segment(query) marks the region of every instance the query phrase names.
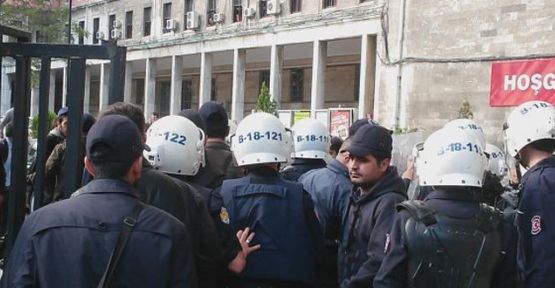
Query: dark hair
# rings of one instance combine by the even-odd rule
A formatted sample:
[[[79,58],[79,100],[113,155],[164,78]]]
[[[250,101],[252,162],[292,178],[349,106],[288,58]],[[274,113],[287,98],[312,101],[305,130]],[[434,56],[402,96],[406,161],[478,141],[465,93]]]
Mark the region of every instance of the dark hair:
[[[378,164],[380,164],[386,159],[391,159],[391,155],[387,155],[380,153],[372,152],[368,153],[373,156],[377,161]]]
[[[120,162],[110,161],[107,157],[111,152],[111,148],[103,143],[98,143],[92,147],[89,157],[95,172],[95,179],[123,179],[127,174],[133,163],[133,161],[127,162]]]
[[[331,138],[330,145],[330,150],[336,151],[336,153],[338,153],[342,145],[343,141],[342,139],[336,136],[335,136]]]
[[[491,206],[495,206],[497,200],[501,195],[504,191],[504,189],[500,182],[500,178],[491,172],[490,171],[486,171],[483,184],[481,193],[478,194],[480,201],[487,204]]]
[[[540,139],[542,140],[535,141],[529,144],[528,144],[531,148],[545,152],[552,153],[555,151],[555,140],[553,139]]]
[[[5,136],[9,138],[12,138],[13,136],[13,126],[12,122],[11,122],[7,124],[4,129],[5,129]]]
[[[57,117],[56,120],[56,124],[60,124],[62,123],[64,119],[68,119],[68,114],[64,114],[62,115]]]
[[[122,102],[117,102],[110,105],[101,111],[99,118],[109,115],[120,115],[125,116],[132,120],[137,126],[141,132],[141,133],[145,131],[145,121],[143,112],[142,108],[134,104]]]

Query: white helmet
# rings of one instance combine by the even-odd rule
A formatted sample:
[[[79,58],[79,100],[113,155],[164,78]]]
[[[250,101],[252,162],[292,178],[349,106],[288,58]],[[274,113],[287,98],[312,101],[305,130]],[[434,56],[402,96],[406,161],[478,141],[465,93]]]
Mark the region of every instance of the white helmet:
[[[278,118],[270,114],[261,112],[249,115],[240,122],[237,128],[235,135],[232,139],[232,149],[239,166],[268,163],[279,163],[286,162],[290,154],[289,148],[290,144],[290,136],[281,122]]]
[[[465,186],[480,187],[483,185],[483,181],[487,160],[482,147],[478,139],[469,133],[461,133],[460,129],[454,128],[444,128],[435,132],[425,141],[422,153],[422,166],[419,173],[419,184],[422,186]]]
[[[544,139],[555,139],[555,107],[546,102],[540,101],[530,101],[522,104],[512,111],[507,120],[504,126],[505,136],[505,142],[508,153],[514,158],[522,148],[533,142]]]
[[[505,158],[504,154],[501,149],[494,145],[487,143],[484,151],[488,157],[488,163],[487,170],[499,177],[505,176],[507,171],[507,166],[505,162]]]
[[[486,144],[486,138],[484,134],[483,130],[479,124],[473,120],[469,119],[461,118],[463,119],[456,119],[451,121],[444,125],[444,128],[455,128],[465,133],[467,133],[472,137],[476,137],[480,143],[483,148]]]
[[[299,121],[292,126],[293,133],[294,151],[294,158],[315,159],[324,159],[328,153],[330,144],[330,135],[325,125],[318,120],[311,118],[307,118]]]
[[[161,118],[152,124],[147,132],[147,140],[146,144],[150,147],[150,151],[144,151],[143,155],[153,167],[165,173],[191,176],[196,175],[200,167],[204,165],[204,132],[199,128],[190,120],[181,116],[173,115]]]

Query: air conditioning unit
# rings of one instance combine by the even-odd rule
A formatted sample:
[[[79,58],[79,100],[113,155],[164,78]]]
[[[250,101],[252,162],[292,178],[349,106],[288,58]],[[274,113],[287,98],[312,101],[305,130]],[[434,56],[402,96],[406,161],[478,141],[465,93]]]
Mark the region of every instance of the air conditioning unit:
[[[267,0],[267,14],[269,15],[273,15],[280,14],[281,12],[281,5],[279,0]]]
[[[165,25],[165,29],[169,31],[173,31],[177,29],[177,21],[174,19],[167,19]]]
[[[111,38],[114,39],[120,39],[122,37],[122,33],[120,29],[112,29],[110,33]]]
[[[186,13],[186,29],[198,29],[200,26],[200,18],[198,13],[194,11],[190,11]]]
[[[224,22],[224,15],[221,13],[217,13],[213,14],[213,22],[218,23],[220,23]]]
[[[112,24],[113,28],[121,28],[122,24],[121,21],[117,20],[114,20]]]
[[[95,35],[98,40],[104,40],[105,38],[104,32],[99,31],[95,33],[97,34]]]
[[[243,15],[248,18],[252,18],[253,17],[256,15],[256,9],[251,7],[247,8],[246,7],[243,11]]]

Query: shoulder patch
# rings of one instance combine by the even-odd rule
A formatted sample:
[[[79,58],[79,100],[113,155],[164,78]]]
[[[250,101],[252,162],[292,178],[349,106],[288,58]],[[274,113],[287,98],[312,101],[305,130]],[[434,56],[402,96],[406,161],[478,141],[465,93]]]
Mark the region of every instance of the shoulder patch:
[[[230,221],[228,212],[226,208],[224,207],[222,207],[220,211],[220,220],[225,224],[230,224]]]
[[[536,215],[531,218],[531,234],[534,235],[538,235],[541,231],[542,230],[541,225],[541,216],[537,215]]]

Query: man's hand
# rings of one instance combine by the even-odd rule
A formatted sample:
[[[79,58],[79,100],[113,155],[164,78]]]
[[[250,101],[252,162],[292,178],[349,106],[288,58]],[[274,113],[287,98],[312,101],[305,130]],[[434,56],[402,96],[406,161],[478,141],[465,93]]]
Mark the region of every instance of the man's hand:
[[[239,230],[236,235],[240,243],[241,247],[241,251],[238,252],[236,257],[228,264],[228,269],[235,273],[241,273],[246,265],[247,258],[250,253],[257,250],[261,248],[260,244],[254,246],[250,246],[250,242],[254,239],[255,233],[254,232],[250,233],[250,229],[248,227],[243,230]]]

